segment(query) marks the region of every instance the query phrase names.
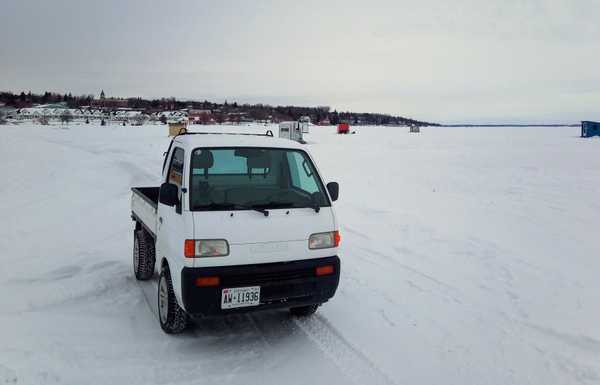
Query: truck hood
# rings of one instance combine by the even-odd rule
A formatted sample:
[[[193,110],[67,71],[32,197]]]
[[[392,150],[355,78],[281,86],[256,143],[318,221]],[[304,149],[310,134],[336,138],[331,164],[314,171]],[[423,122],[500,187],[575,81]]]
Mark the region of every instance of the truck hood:
[[[336,229],[333,213],[330,207],[322,207],[318,214],[312,208],[278,209],[269,210],[269,216],[265,216],[259,212],[251,210],[225,211],[197,211],[193,213],[194,223],[194,234],[196,239],[226,239],[232,245],[294,241],[307,241],[311,234],[321,232],[332,231]]]
[[[219,266],[241,264],[265,263],[314,258],[335,255],[337,249],[313,250],[308,250],[308,239],[311,234],[336,230],[337,226],[333,212],[332,207],[322,207],[318,214],[312,208],[278,209],[269,210],[269,216],[265,216],[261,213],[251,210],[225,211],[201,211],[193,212],[195,239],[226,239],[230,247],[230,255],[225,257],[207,258],[197,258],[193,266]]]

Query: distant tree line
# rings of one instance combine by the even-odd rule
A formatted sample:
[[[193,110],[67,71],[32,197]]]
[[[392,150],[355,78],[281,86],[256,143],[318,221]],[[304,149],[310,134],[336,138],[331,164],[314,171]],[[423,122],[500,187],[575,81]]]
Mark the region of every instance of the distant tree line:
[[[119,108],[129,108],[150,113],[162,111],[187,109],[210,110],[217,122],[225,121],[226,116],[230,122],[232,116],[239,121],[243,119],[258,121],[276,121],[297,120],[304,116],[308,116],[313,123],[326,122],[337,124],[341,122],[364,125],[439,125],[435,123],[420,121],[404,117],[385,114],[371,113],[340,112],[324,107],[274,106],[262,104],[239,104],[235,102],[230,103],[226,101],[219,103],[206,101],[178,100],[174,98],[146,99],[137,97],[133,98],[109,98],[99,99],[90,94],[75,96],[70,93],[63,94],[46,91],[44,94],[0,92],[0,102],[12,107],[19,108],[29,107],[40,104],[62,103],[71,108],[81,108],[88,107],[112,110]]]
[[[64,102],[71,107],[79,107],[79,105],[85,105],[91,103],[94,99],[94,95],[89,95],[73,96],[71,93],[65,94],[46,92],[43,94],[35,94],[22,92],[19,94],[15,94],[11,92],[0,92],[0,103],[4,103],[9,106],[20,108],[30,107],[34,105],[40,104],[57,103]]]

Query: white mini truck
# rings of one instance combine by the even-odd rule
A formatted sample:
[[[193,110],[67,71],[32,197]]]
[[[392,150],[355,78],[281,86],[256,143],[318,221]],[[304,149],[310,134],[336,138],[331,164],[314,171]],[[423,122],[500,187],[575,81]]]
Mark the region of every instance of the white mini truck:
[[[340,261],[337,255],[340,237],[332,203],[338,196],[339,186],[334,182],[324,184],[310,155],[298,143],[272,137],[272,132],[263,135],[186,133],[174,137],[165,155],[161,187],[132,187],[132,218],[135,222],[133,254],[133,265],[136,279],[147,280],[153,277],[157,260],[160,274],[158,282],[158,312],[161,328],[168,333],[179,333],[187,327],[190,319],[277,308],[289,308],[294,315],[305,316],[313,314],[319,306],[334,296],[339,282]]]

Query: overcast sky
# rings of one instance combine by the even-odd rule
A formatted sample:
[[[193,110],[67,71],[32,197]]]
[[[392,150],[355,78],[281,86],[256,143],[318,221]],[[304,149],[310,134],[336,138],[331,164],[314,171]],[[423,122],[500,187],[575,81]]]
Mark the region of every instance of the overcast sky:
[[[531,1],[491,0],[486,1],[374,0],[307,1],[93,0],[1,0],[0,11],[0,90],[42,92],[46,90],[82,94],[105,92],[115,96],[171,97],[275,104],[328,105],[339,110],[382,112],[439,122],[574,122],[584,119],[600,119],[600,0]]]

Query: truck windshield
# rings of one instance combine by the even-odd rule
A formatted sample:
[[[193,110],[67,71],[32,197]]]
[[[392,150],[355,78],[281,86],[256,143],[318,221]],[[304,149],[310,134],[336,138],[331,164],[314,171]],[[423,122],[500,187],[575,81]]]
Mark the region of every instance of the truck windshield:
[[[213,211],[220,210],[298,208],[307,207],[316,209],[331,205],[324,191],[322,183],[309,157],[303,151],[287,149],[255,148],[202,148],[194,150],[191,156],[190,185],[190,208],[194,211]]]

